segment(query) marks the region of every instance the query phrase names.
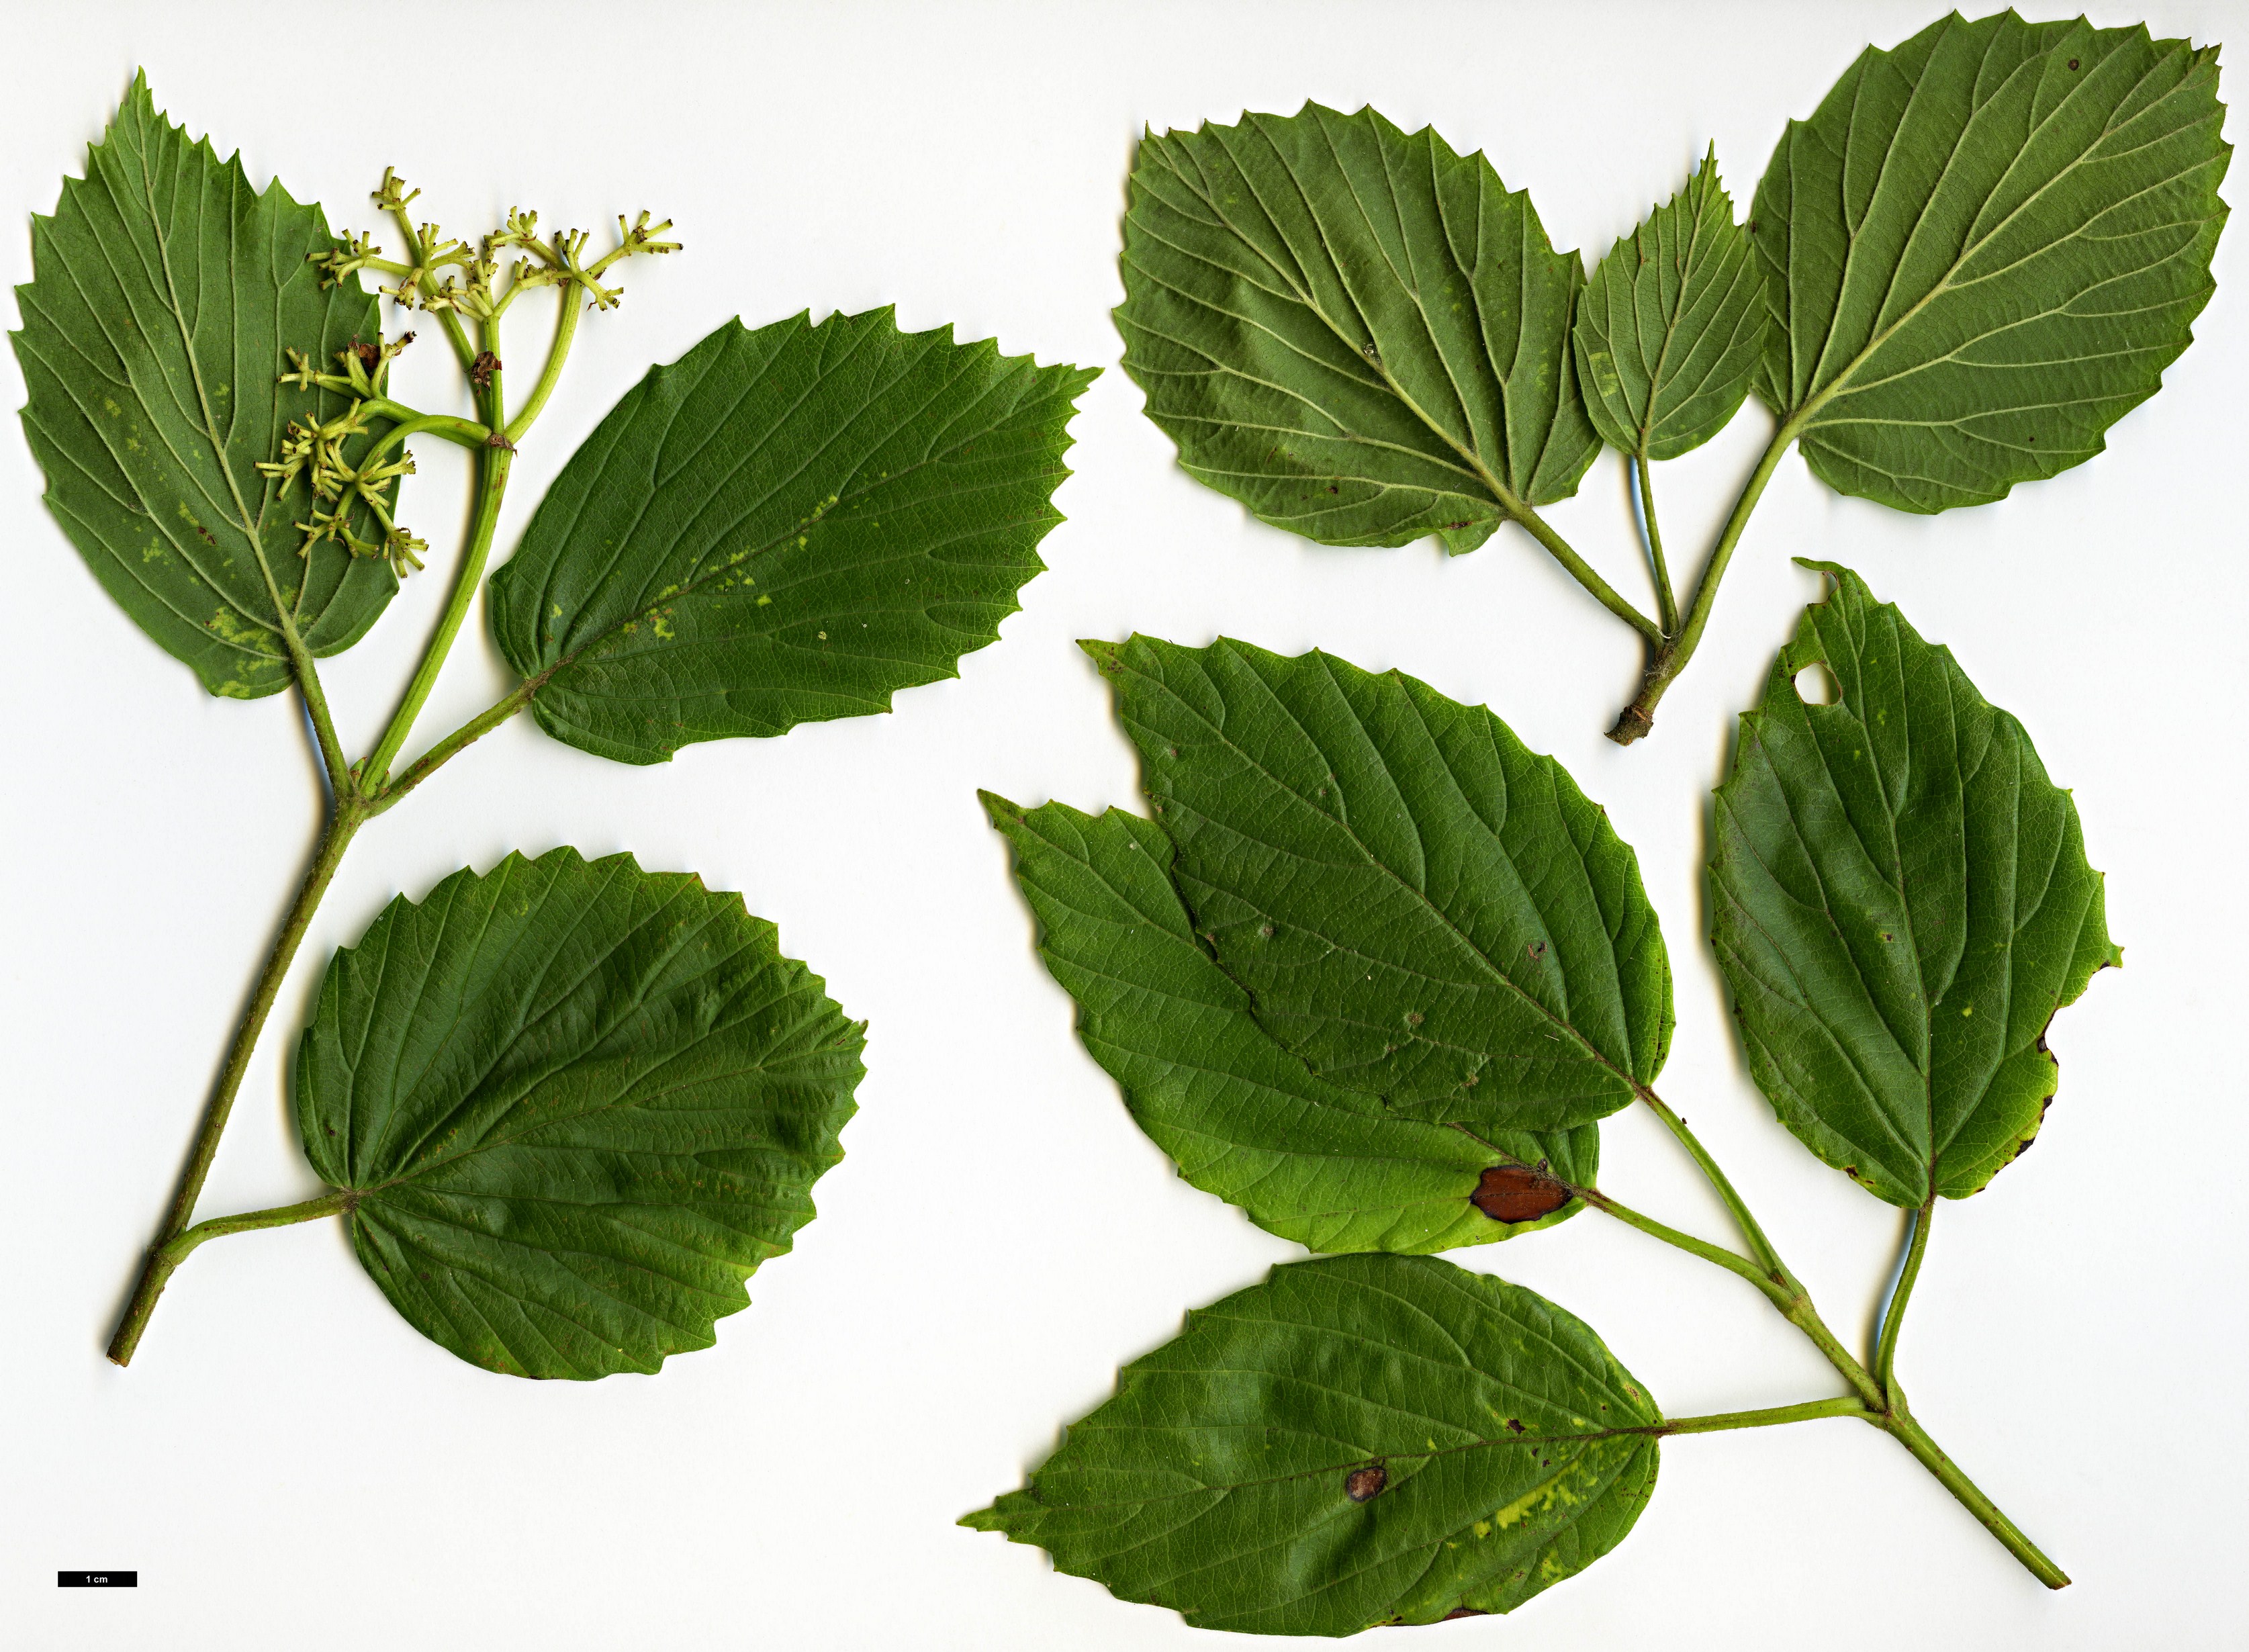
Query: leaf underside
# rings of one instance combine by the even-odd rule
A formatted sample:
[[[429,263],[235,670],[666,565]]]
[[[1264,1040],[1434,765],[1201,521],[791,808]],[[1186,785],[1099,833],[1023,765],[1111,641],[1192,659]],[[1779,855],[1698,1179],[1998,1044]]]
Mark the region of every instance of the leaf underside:
[[[1426,1624],[1457,1613],[1505,1612],[1603,1556],[1627,1534],[1654,1487],[1659,1448],[1651,1432],[1662,1419],[1646,1393],[1584,1324],[1530,1291],[1432,1257],[1334,1257],[1276,1268],[1267,1280],[1190,1316],[1183,1335],[1122,1369],[1116,1395],[1079,1421],[1027,1485],[962,1522],[1046,1548],[1062,1570],[1098,1580],[1121,1598],[1175,1607],[1196,1628],[1338,1636],[1385,1622]]]
[[[346,410],[342,395],[280,386],[288,348],[327,368],[352,341],[379,338],[376,301],[354,280],[324,290],[311,256],[336,247],[320,208],[296,203],[277,181],[254,193],[237,156],[223,161],[157,112],[144,77],[137,77],[102,140],[90,148],[85,180],[65,179],[53,217],[32,218],[33,281],[16,288],[23,327],[11,336],[29,394],[22,413],[28,442],[47,480],[47,505],[104,589],[159,645],[192,668],[211,694],[247,699],[282,691],[291,681],[283,615],[314,656],[336,654],[366,633],[397,588],[388,561],[356,558],[331,540],[299,554],[312,501],[303,483],[284,498],[255,465],[274,458],[291,418],[331,419]],[[362,539],[382,537],[362,506],[354,522]]]
[[[1752,1074],[1784,1122],[1818,1155],[1894,1205],[1974,1194],[2031,1142],[2056,1087],[2059,1070],[2043,1039],[2054,1012],[2077,998],[2095,969],[2121,959],[2105,928],[2102,877],[2087,864],[2071,796],[2052,784],[2020,724],[1982,699],[1946,649],[1929,645],[1847,569],[1813,562],[1836,582],[1829,600],[1811,608],[1770,675],[1762,705],[1743,716],[1735,769],[1716,794],[1713,942],[1743,1032]],[[1835,705],[1808,705],[1794,689],[1797,672],[1824,663],[1841,688]]]
[[[2156,390],[2213,288],[2210,263],[2227,210],[2216,194],[2232,150],[2220,138],[2217,50],[2151,39],[2144,27],[2095,31],[2083,20],[2031,24],[2010,11],[1971,22],[1951,15],[1890,52],[1866,52],[1807,120],[1792,122],[1757,191],[1751,224],[1778,318],[1758,389],[1783,419],[1801,421],[1800,445],[1812,470],[1838,491],[1924,513],[1998,499],[2019,482],[2053,476],[2101,451],[2106,428]]]
[[[1160,825],[1118,810],[1092,817],[1057,803],[1028,811],[987,793],[987,809],[1013,850],[1017,878],[1040,923],[1042,958],[1078,1008],[1080,1039],[1119,1085],[1136,1122],[1176,1161],[1187,1181],[1239,1207],[1263,1228],[1317,1251],[1428,1252],[1501,1239],[1558,1222],[1582,1208],[1577,1199],[1510,1170],[1521,1166],[1573,1186],[1592,1186],[1597,1174],[1598,1127],[1540,1134],[1493,1130],[1483,1137],[1399,1116],[1369,1096],[1323,1081],[1267,1035],[1251,1015],[1249,997],[1201,947],[1169,874],[1173,849]],[[1501,1204],[1493,1190],[1512,1181],[1520,1202]]]
[[[1482,155],[1457,155],[1430,129],[1407,134],[1368,108],[1350,116],[1310,103],[1295,117],[1249,114],[1239,125],[1144,137],[1132,174],[1122,266],[1127,299],[1116,312],[1127,371],[1145,393],[1147,413],[1177,444],[1186,471],[1274,525],[1326,544],[1397,546],[1436,533],[1455,553],[1475,549],[1516,506],[1546,504],[1572,495],[1600,445],[1580,400],[1569,343],[1573,305],[1585,279],[1578,255],[1553,250],[1525,193],[1510,193]]]
[[[506,1374],[580,1379],[657,1369],[667,1354],[711,1346],[714,1320],[746,1306],[744,1279],[812,1218],[811,1184],[842,1157],[837,1133],[851,1114],[863,1038],[807,969],[778,953],[774,927],[688,875],[644,873],[624,854],[594,861],[561,848],[533,861],[512,854],[489,874],[453,873],[417,905],[400,897],[330,966],[298,1057],[296,1105],[300,1137],[314,1169],[334,1187],[360,1194],[347,1220],[361,1265],[409,1322],[464,1359]]]
[[[1021,585],[1042,568],[1035,547],[1060,519],[1049,498],[1065,475],[1066,424],[1093,371],[1002,356],[990,341],[956,346],[949,327],[904,334],[887,308],[811,324],[804,314],[753,331],[732,320],[630,390],[567,463],[536,512],[519,550],[490,582],[495,637],[510,665],[538,685],[532,710],[547,733],[588,752],[635,764],[661,761],[696,740],[779,734],[799,723],[886,711],[896,691],[955,675],[960,656],[993,642]]]
[[[1486,709],[1462,706],[1397,671],[1377,676],[1317,651],[1291,659],[1226,639],[1199,650],[1138,636],[1124,644],[1084,644],[1111,682],[1158,821],[1175,848],[1175,885],[1216,964],[1245,992],[1258,1025],[1328,1083],[1375,1096],[1405,1117],[1468,1128],[1549,1132],[1590,1123],[1626,1105],[1660,1071],[1673,1022],[1668,956],[1632,852],[1557,762],[1531,754]]]
[[[1574,340],[1588,413],[1603,439],[1626,454],[1667,461],[1701,445],[1731,421],[1761,361],[1770,317],[1759,266],[1718,177],[1714,149],[1695,170],[1684,189],[1654,210],[1633,235],[1619,239],[1596,268],[1579,302]]]

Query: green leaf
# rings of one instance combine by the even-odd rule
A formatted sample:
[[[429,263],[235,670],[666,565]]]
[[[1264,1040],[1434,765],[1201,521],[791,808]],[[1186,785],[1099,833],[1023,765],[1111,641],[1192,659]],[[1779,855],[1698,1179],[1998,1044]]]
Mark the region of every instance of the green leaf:
[[[1770,317],[1760,270],[1719,179],[1714,147],[1681,193],[1656,209],[1631,237],[1619,239],[1594,271],[1579,304],[1574,338],[1589,416],[1605,441],[1626,453],[1666,461],[1702,444],[1730,422],[1742,403],[1762,356]]]
[[[1202,650],[1138,637],[1124,644],[1083,644],[1115,690],[1121,718],[1142,755],[1145,792],[1176,850],[1178,888],[1219,966],[1247,991],[1258,1024],[1329,1082],[1380,1097],[1400,1113],[1433,1123],[1543,1132],[1588,1123],[1626,1105],[1660,1071],[1673,1022],[1668,958],[1632,852],[1557,762],[1529,753],[1498,719],[1394,671],[1379,677],[1317,651],[1290,660],[1226,638]]]
[[[1582,1207],[1559,1183],[1592,1186],[1598,1164],[1598,1126],[1539,1134],[1492,1131],[1489,1139],[1393,1114],[1374,1098],[1320,1080],[1256,1025],[1248,995],[1200,946],[1170,876],[1172,845],[1159,825],[1117,810],[1092,817],[1055,802],[1031,811],[986,793],[991,819],[1013,848],[1017,877],[1040,924],[1042,958],[1079,1008],[1079,1033],[1089,1051],[1118,1082],[1134,1118],[1194,1185],[1240,1207],[1262,1227],[1315,1250],[1425,1252],[1497,1240],[1559,1222]]]
[[[102,141],[90,148],[85,180],[65,179],[54,216],[32,218],[33,281],[16,289],[23,326],[12,339],[29,394],[22,414],[29,444],[47,479],[47,505],[105,589],[157,644],[190,666],[212,694],[248,699],[283,690],[292,678],[282,628],[290,623],[314,656],[336,654],[364,635],[397,588],[388,561],[356,559],[332,540],[299,554],[312,501],[301,482],[286,498],[255,466],[275,457],[288,422],[340,416],[348,397],[279,385],[288,348],[325,367],[353,341],[379,338],[376,301],[354,281],[325,290],[310,256],[337,247],[319,207],[297,203],[277,181],[253,193],[237,156],[221,162],[207,140],[192,142],[155,109],[144,77],[137,77]],[[363,539],[382,537],[362,506],[354,525]]]
[[[1655,1482],[1661,1412],[1586,1325],[1530,1291],[1431,1257],[1349,1256],[1277,1267],[1265,1281],[1189,1317],[1184,1335],[1122,1369],[1116,1395],[1078,1422],[1027,1486],[961,1522],[1047,1548],[1061,1570],[1097,1579],[1121,1598],[1173,1607],[1199,1628],[1339,1635],[1385,1622],[1427,1623],[1456,1613],[1504,1612],[1599,1559],[1628,1533]]]
[[[802,966],[779,954],[774,928],[690,875],[644,873],[624,854],[593,862],[561,848],[533,861],[512,854],[487,876],[455,872],[417,905],[401,898],[330,965],[298,1057],[296,1104],[300,1137],[315,1171],[358,1198],[347,1218],[361,1263],[409,1323],[464,1359],[502,1373],[580,1379],[657,1369],[667,1354],[712,1346],[713,1320],[746,1306],[743,1280],[815,1215],[808,1190],[841,1156],[837,1132],[851,1115],[863,1037]]]
[[[2220,138],[2217,50],[2151,39],[2144,27],[2095,31],[2083,20],[2030,24],[2010,11],[1970,23],[1953,14],[1892,51],[1864,52],[1808,121],[1792,122],[1757,191],[1751,226],[1780,322],[1769,344],[1759,393],[1792,425],[1812,471],[1837,490],[1919,513],[1991,500],[2022,481],[2050,477],[2099,452],[2107,427],[2156,390],[2213,288],[2209,265],[2227,210],[2216,194],[2232,150]]]
[[[511,665],[538,685],[532,710],[547,733],[584,750],[631,763],[659,762],[696,740],[781,733],[799,723],[886,711],[896,691],[954,675],[959,657],[993,642],[1021,585],[1043,568],[1034,547],[1059,520],[1049,497],[1066,474],[1064,427],[1093,369],[1037,367],[985,343],[954,345],[949,327],[904,334],[886,308],[811,325],[804,314],[755,330],[726,322],[676,363],[650,370],[574,455],[540,506],[516,554],[490,583],[495,636]]]
[[[1122,269],[1127,299],[1117,312],[1127,371],[1145,393],[1148,415],[1176,441],[1186,469],[1271,524],[1327,544],[1394,546],[1437,533],[1455,553],[1473,550],[1512,513],[1571,496],[1599,446],[1574,382],[1568,330],[1584,271],[1576,253],[1554,251],[1525,193],[1510,193],[1481,154],[1461,157],[1429,128],[1407,135],[1370,108],[1348,116],[1309,102],[1296,116],[1248,115],[1240,125],[1144,137],[1131,178]]]
[[[1834,578],[1833,595],[1811,609],[1771,673],[1762,706],[1743,716],[1735,769],[1717,792],[1713,944],[1735,999],[1753,1075],[1786,1125],[1816,1153],[1889,1202],[1906,1207],[1977,1192],[2033,1139],[2058,1080],[2043,1035],[2057,1009],[2076,999],[2096,968],[2122,960],[2105,928],[2102,877],[2087,864],[2079,818],[2068,794],[2051,784],[2021,725],[1983,699],[1947,650],[1924,643],[1893,605],[1878,604],[1856,575],[1830,563],[1808,563]],[[1806,704],[1792,679],[1812,664],[1826,664],[1841,688],[1834,705]]]

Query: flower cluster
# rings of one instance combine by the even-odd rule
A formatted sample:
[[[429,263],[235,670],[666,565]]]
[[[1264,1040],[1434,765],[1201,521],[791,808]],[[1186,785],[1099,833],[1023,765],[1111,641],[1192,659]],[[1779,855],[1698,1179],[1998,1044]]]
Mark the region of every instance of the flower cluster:
[[[391,281],[379,290],[405,308],[454,312],[476,322],[495,320],[520,292],[550,286],[580,287],[599,310],[613,308],[622,300],[622,288],[603,286],[599,278],[616,261],[638,254],[663,254],[679,250],[680,244],[657,239],[671,227],[670,219],[651,224],[645,210],[632,224],[618,216],[618,246],[589,264],[584,260],[587,232],[574,230],[541,238],[536,212],[511,208],[502,228],[485,236],[477,246],[445,236],[437,224],[412,222],[406,210],[419,195],[388,168],[373,199],[395,217],[407,244],[408,262],[382,258],[370,233],[347,237],[345,248],[315,257],[331,286],[363,269]],[[500,258],[511,250],[518,254],[502,281]]]
[[[314,544],[331,540],[358,558],[388,557],[399,577],[423,566],[418,554],[427,544],[395,523],[387,494],[397,478],[416,472],[412,456],[402,450],[395,459],[383,459],[386,444],[379,441],[354,464],[345,453],[347,443],[373,433],[367,403],[379,396],[389,359],[413,339],[410,333],[387,345],[354,342],[336,358],[345,369],[341,375],[322,374],[300,352],[288,352],[292,368],[280,382],[300,388],[342,389],[354,396],[343,413],[326,422],[309,417],[290,422],[276,461],[258,463],[258,471],[279,482],[279,494],[285,499],[300,476],[307,479],[313,499],[311,521],[296,524],[306,534],[299,554],[306,556]],[[352,527],[351,515],[362,504],[383,530],[380,540],[363,539]]]

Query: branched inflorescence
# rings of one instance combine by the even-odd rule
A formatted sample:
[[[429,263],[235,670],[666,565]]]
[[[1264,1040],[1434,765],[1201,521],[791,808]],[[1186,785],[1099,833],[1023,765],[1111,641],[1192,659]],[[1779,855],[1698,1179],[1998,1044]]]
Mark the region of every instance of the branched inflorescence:
[[[307,478],[314,500],[311,521],[296,524],[306,534],[299,554],[324,540],[333,540],[360,558],[388,557],[400,576],[423,565],[418,554],[427,544],[395,523],[386,493],[399,476],[415,473],[414,458],[403,450],[394,461],[382,458],[389,443],[378,441],[355,465],[345,452],[349,440],[371,434],[369,403],[382,399],[389,361],[414,340],[409,332],[389,344],[354,342],[335,357],[344,370],[339,374],[320,374],[300,351],[286,352],[292,368],[279,382],[297,388],[336,389],[353,396],[344,413],[331,420],[298,419],[288,425],[276,462],[259,462],[259,472],[278,480],[285,499],[300,475]],[[363,504],[383,530],[380,540],[363,539],[351,527],[352,512]]]
[[[483,394],[501,366],[492,349],[469,352],[461,319],[489,332],[519,293],[544,286],[581,289],[595,310],[616,308],[623,293],[599,279],[614,264],[636,254],[662,254],[679,250],[680,244],[657,238],[671,227],[670,220],[651,224],[645,210],[632,224],[618,216],[618,245],[589,264],[584,258],[587,232],[574,230],[540,238],[536,212],[511,208],[503,227],[483,237],[476,247],[446,236],[436,223],[414,224],[406,210],[419,194],[388,169],[372,198],[394,217],[407,246],[408,262],[384,258],[371,231],[347,236],[343,248],[313,255],[329,286],[363,269],[391,282],[379,290],[406,310],[422,309],[442,318],[460,349],[473,389]],[[397,478],[416,469],[410,453],[384,458],[401,433],[395,430],[375,441],[356,464],[346,455],[347,444],[373,433],[376,418],[411,422],[416,416],[387,398],[388,362],[415,337],[409,331],[390,343],[354,344],[336,357],[340,372],[322,372],[293,350],[282,383],[336,392],[351,398],[345,413],[327,421],[301,420],[289,424],[277,461],[258,466],[286,495],[301,475],[315,499],[300,554],[326,539],[363,558],[387,557],[401,577],[420,567],[426,543],[395,524],[388,492]],[[380,539],[364,537],[352,527],[351,516],[363,506],[382,530]],[[507,432],[495,428],[489,437],[493,446],[512,446]],[[518,253],[502,279],[502,254]]]
[[[680,244],[657,239],[672,226],[669,219],[653,224],[645,210],[631,224],[620,214],[618,245],[589,265],[582,259],[588,232],[574,230],[540,237],[537,212],[511,208],[503,227],[483,237],[476,248],[445,236],[436,223],[413,224],[406,209],[419,195],[389,169],[372,198],[395,217],[408,244],[410,262],[400,263],[380,257],[371,233],[347,237],[345,250],[315,255],[331,283],[363,268],[391,279],[381,291],[405,308],[454,312],[474,321],[497,320],[520,292],[542,286],[575,285],[602,310],[616,307],[622,289],[602,286],[598,279],[618,261],[638,253],[660,254],[679,250]],[[499,265],[504,251],[519,252],[503,283]]]

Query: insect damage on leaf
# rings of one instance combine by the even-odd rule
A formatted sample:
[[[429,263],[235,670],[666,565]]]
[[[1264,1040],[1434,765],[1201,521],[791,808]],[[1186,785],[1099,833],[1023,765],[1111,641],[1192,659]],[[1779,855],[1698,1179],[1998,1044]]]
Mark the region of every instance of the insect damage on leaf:
[[[2059,1080],[2046,1027],[2116,953],[2106,930],[2103,878],[2087,861],[2080,818],[2068,792],[2053,784],[2019,721],[1984,700],[1947,649],[1924,642],[1894,605],[1879,603],[1858,575],[1833,563],[1811,563],[1833,582],[1771,670],[1762,705],[1745,715],[1734,770],[1717,791],[1713,940],[1755,1077],[1784,1122],[1817,1154],[1888,1201],[1907,1208],[1978,1191],[2034,1136]],[[1833,705],[1808,703],[1793,690],[1795,674],[1816,661],[1833,672],[1840,691]]]
[[[1098,1579],[1122,1598],[1173,1607],[1195,1628],[1280,1634],[1345,1635],[1382,1622],[1435,1623],[1463,1609],[1504,1613],[1595,1562],[1627,1533],[1654,1486],[1660,1415],[1590,1328],[1531,1291],[1427,1257],[1358,1255],[1294,1264],[1191,1317],[1184,1334],[1124,1369],[1114,1396],[1077,1423],[1025,1486],[962,1523],[1046,1547],[1061,1570]]]

